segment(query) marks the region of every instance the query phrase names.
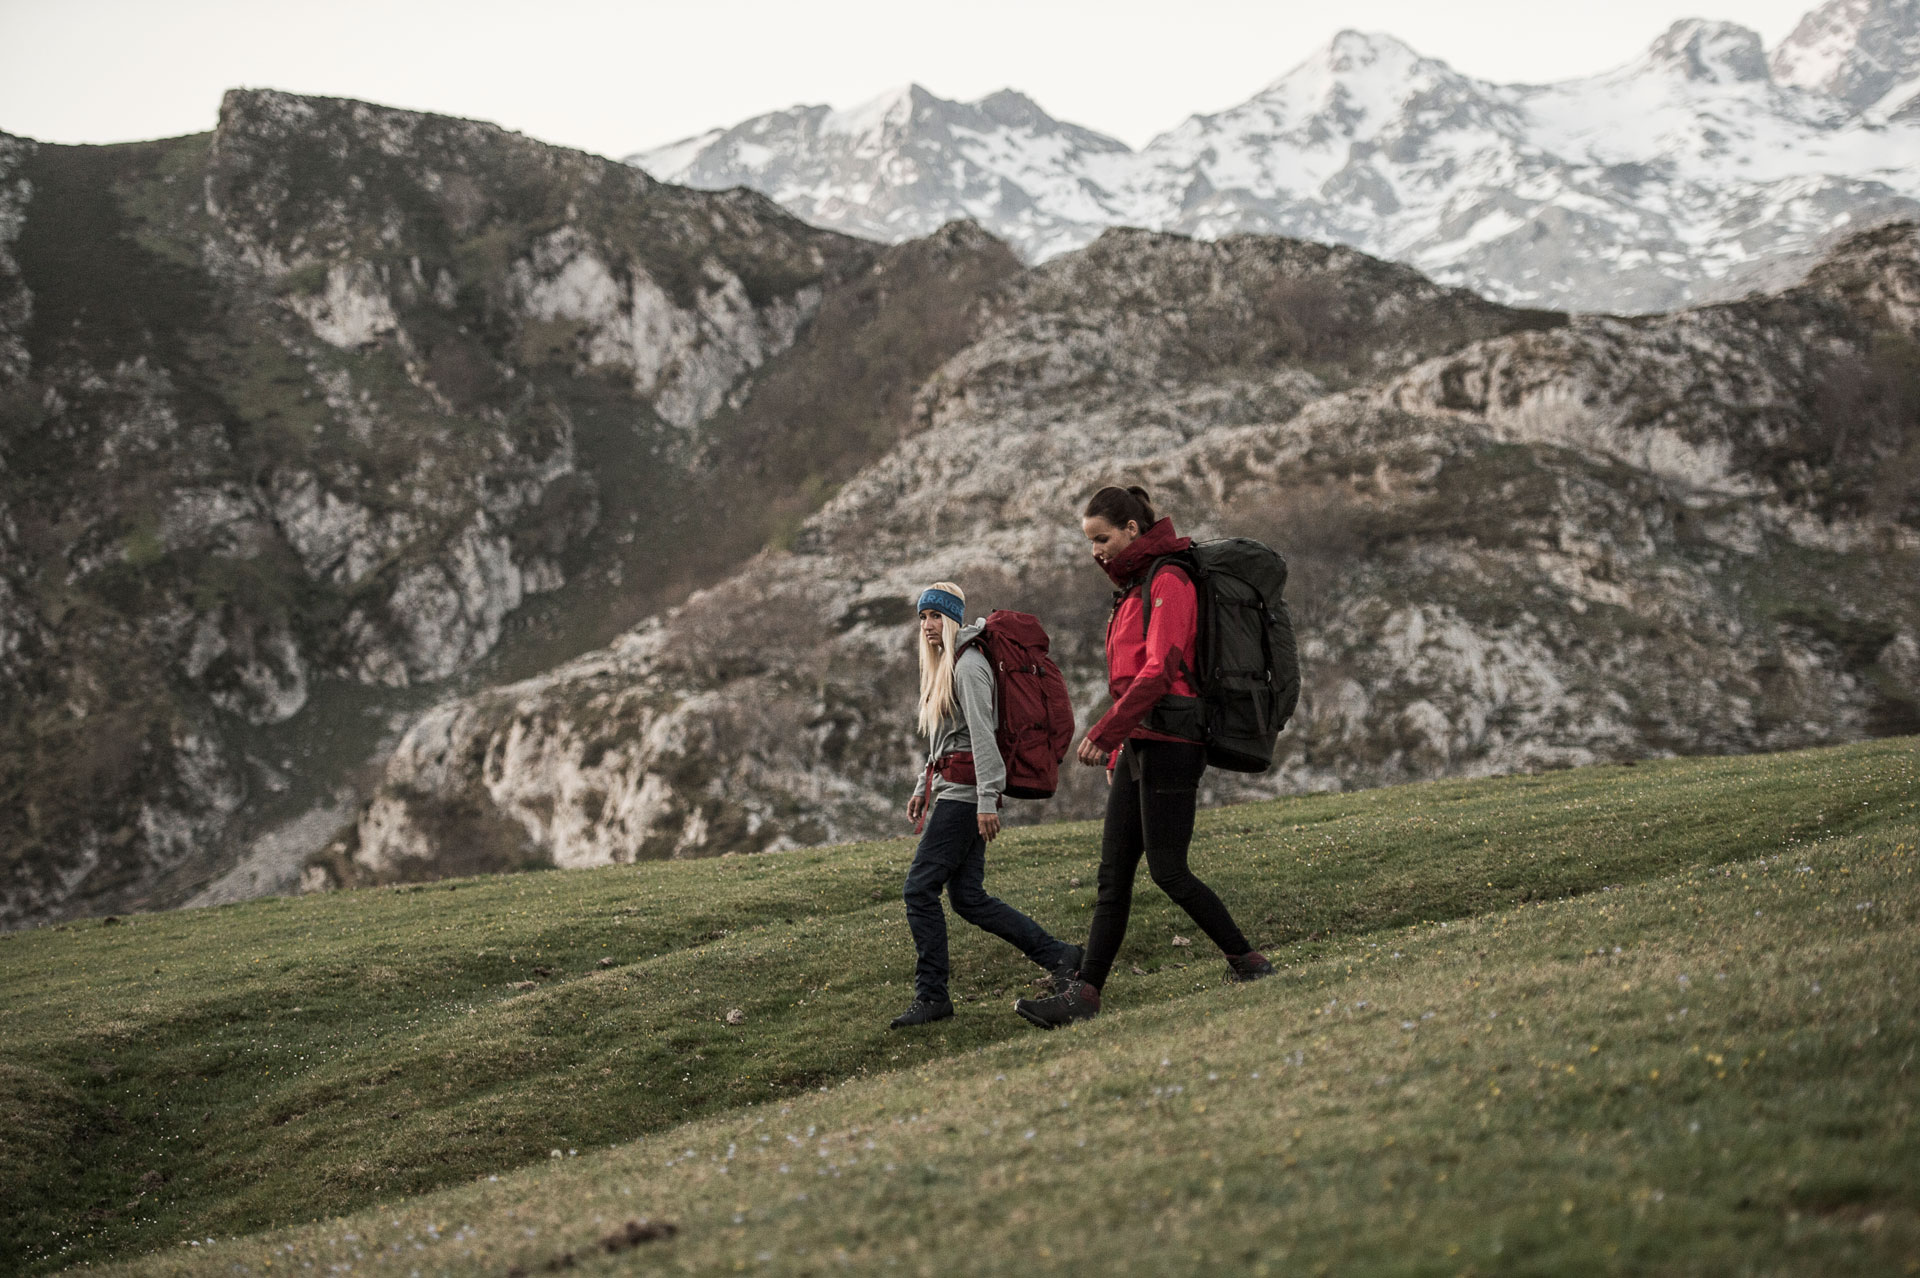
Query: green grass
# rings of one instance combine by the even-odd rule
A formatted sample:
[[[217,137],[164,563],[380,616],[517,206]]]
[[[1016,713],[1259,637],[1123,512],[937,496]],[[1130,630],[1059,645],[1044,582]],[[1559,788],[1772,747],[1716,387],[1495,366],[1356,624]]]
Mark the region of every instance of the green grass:
[[[956,928],[957,1019],[916,1035],[882,1028],[909,993],[911,951],[897,898],[907,841],[697,863],[534,874],[78,925],[0,939],[0,1184],[9,1272],[137,1256],[136,1272],[409,1272],[535,1270],[564,1256],[613,1272],[641,1258],[695,1271],[823,1272],[840,1264],[919,1271],[1353,1272],[1893,1272],[1920,1249],[1920,1165],[1912,1129],[1920,760],[1911,739],[1775,757],[1680,761],[1297,799],[1204,813],[1194,860],[1284,969],[1276,981],[1225,988],[1216,959],[1169,942],[1193,929],[1146,885],[1100,1021],[1052,1036],[1028,1029],[1005,1009],[1032,972],[1003,944]],[[1085,930],[1097,837],[1087,825],[1013,831],[994,847],[989,886],[1068,936]],[[641,1215],[676,1221],[680,1236],[612,1257],[595,1240]]]

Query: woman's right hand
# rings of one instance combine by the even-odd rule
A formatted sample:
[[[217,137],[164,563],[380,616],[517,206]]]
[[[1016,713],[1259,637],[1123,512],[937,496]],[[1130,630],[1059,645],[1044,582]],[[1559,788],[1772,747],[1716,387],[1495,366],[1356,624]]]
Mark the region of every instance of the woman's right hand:
[[[925,805],[925,797],[922,791],[916,790],[909,800],[907,808],[907,815],[909,820],[918,823]]]
[[[1079,745],[1076,756],[1079,762],[1089,767],[1103,767],[1107,764],[1109,752],[1100,748],[1094,744],[1090,736],[1084,738]]]

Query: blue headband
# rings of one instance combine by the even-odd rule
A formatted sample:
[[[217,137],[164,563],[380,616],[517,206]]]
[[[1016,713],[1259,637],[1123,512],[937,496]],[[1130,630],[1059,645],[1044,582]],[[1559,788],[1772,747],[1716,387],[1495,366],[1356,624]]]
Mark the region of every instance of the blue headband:
[[[964,625],[964,601],[951,593],[930,587],[920,595],[915,614],[928,610],[934,610],[953,620],[956,625]]]

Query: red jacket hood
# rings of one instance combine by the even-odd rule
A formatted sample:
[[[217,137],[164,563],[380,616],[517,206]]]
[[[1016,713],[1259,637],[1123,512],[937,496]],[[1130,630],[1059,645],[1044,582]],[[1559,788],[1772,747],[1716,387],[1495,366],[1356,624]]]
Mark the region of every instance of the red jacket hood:
[[[1192,544],[1191,539],[1176,534],[1170,518],[1161,518],[1103,567],[1114,584],[1123,589],[1131,585],[1142,575],[1153,560],[1188,549]]]

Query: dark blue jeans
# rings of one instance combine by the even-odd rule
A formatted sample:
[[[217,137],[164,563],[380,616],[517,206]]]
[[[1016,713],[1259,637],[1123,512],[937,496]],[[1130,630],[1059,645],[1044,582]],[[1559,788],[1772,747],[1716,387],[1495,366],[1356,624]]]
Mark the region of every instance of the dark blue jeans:
[[[983,891],[986,841],[978,833],[975,804],[955,800],[934,803],[906,879],[904,893],[907,916],[917,952],[916,997],[932,1002],[948,1002],[950,969],[946,917],[939,897],[944,887],[956,913],[966,921],[1012,944],[1033,962],[1050,970],[1068,958],[1068,947],[1025,914]]]

